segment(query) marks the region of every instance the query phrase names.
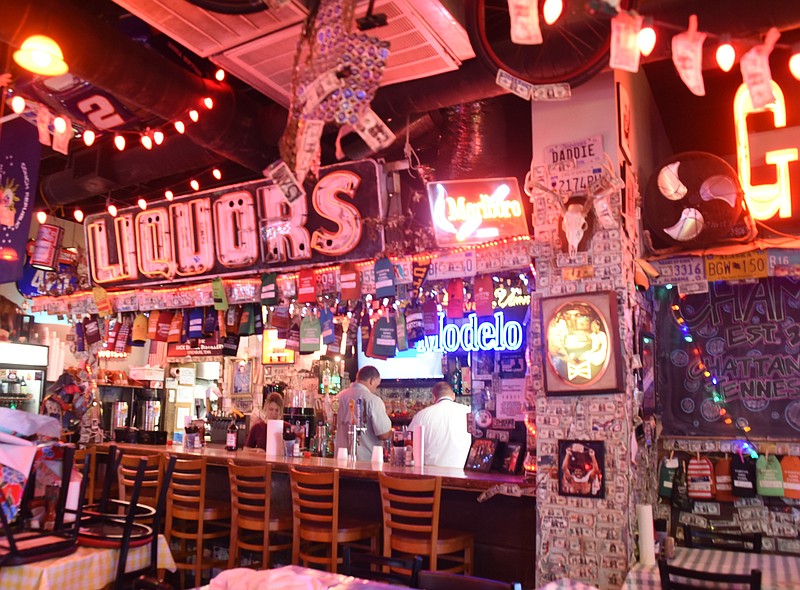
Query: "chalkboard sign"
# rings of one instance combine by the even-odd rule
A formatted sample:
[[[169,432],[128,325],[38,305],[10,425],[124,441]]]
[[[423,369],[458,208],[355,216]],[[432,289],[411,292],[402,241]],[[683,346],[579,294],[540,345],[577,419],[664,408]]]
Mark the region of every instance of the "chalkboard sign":
[[[658,393],[663,419],[663,434],[673,436],[702,436],[736,438],[743,434],[735,426],[725,424],[711,395],[709,380],[700,368],[702,362],[719,381],[718,391],[724,396],[730,415],[736,418],[739,427],[751,426],[750,436],[757,438],[800,438],[800,278],[764,278],[752,283],[731,283],[720,281],[709,284],[709,293],[688,295],[679,300],[673,289],[658,307],[657,335],[658,373]],[[686,342],[675,320],[671,305],[680,304],[681,314],[690,330],[693,342]]]

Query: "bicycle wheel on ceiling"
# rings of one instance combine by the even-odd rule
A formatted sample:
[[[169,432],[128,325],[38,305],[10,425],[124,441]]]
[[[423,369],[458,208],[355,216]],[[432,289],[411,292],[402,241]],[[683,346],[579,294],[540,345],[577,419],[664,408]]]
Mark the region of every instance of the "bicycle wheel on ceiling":
[[[564,82],[577,86],[587,81],[608,65],[612,11],[600,0],[565,0],[563,12],[556,23],[550,27],[541,21],[543,43],[539,45],[520,45],[511,42],[508,0],[468,0],[466,5],[468,33],[477,56],[493,68],[500,68],[521,79],[533,84],[544,84]],[[634,0],[621,0],[620,9],[626,10],[632,7]],[[544,0],[539,0],[540,9]]]

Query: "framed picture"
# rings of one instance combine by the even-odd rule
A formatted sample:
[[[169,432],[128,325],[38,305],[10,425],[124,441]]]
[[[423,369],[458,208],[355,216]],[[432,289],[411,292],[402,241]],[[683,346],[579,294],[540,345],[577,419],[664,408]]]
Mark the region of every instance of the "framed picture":
[[[495,371],[495,350],[478,350],[470,352],[471,358],[471,362],[472,378],[478,380],[491,380],[492,376]]]
[[[252,373],[254,364],[252,359],[245,360],[241,359],[237,359],[232,362],[231,372],[232,374],[231,384],[232,382],[231,394],[235,396],[243,396],[251,394],[252,386]]]
[[[541,305],[544,340],[544,377],[545,393],[550,396],[567,395],[581,395],[620,392],[623,385],[616,297],[613,292],[599,292],[547,298],[542,299]]]
[[[499,471],[506,474],[518,474],[525,456],[525,451],[521,443],[510,442],[505,445],[503,452],[503,459]]]
[[[604,441],[558,440],[558,476],[559,494],[563,496],[574,496],[588,498],[605,498]]]
[[[655,343],[653,334],[645,332],[640,334],[640,340],[641,376],[640,388],[642,392],[642,412],[644,417],[652,416],[656,410],[655,373]]]
[[[498,443],[497,439],[480,438],[474,440],[471,447],[464,467],[465,471],[470,471],[489,472],[492,466]]]
[[[633,129],[632,112],[630,98],[627,89],[621,84],[617,82],[618,122],[618,130],[619,146],[625,159],[629,164],[632,163],[632,139]]]

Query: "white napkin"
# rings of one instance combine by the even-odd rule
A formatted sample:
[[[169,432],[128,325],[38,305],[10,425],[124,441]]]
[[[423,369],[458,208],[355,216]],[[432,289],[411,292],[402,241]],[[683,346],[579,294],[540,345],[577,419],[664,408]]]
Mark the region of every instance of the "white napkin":
[[[224,571],[210,581],[210,590],[262,590],[266,588],[273,590],[327,590],[328,586],[321,580],[306,574],[297,572],[287,568],[283,568],[267,570],[254,570],[243,568],[237,568]]]

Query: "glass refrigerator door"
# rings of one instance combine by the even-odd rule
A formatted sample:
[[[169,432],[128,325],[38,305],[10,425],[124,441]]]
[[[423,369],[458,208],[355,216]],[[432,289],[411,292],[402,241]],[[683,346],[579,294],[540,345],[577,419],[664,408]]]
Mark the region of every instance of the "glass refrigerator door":
[[[7,342],[0,342],[0,406],[37,413],[45,390],[45,375],[48,359],[48,346],[22,344]]]

